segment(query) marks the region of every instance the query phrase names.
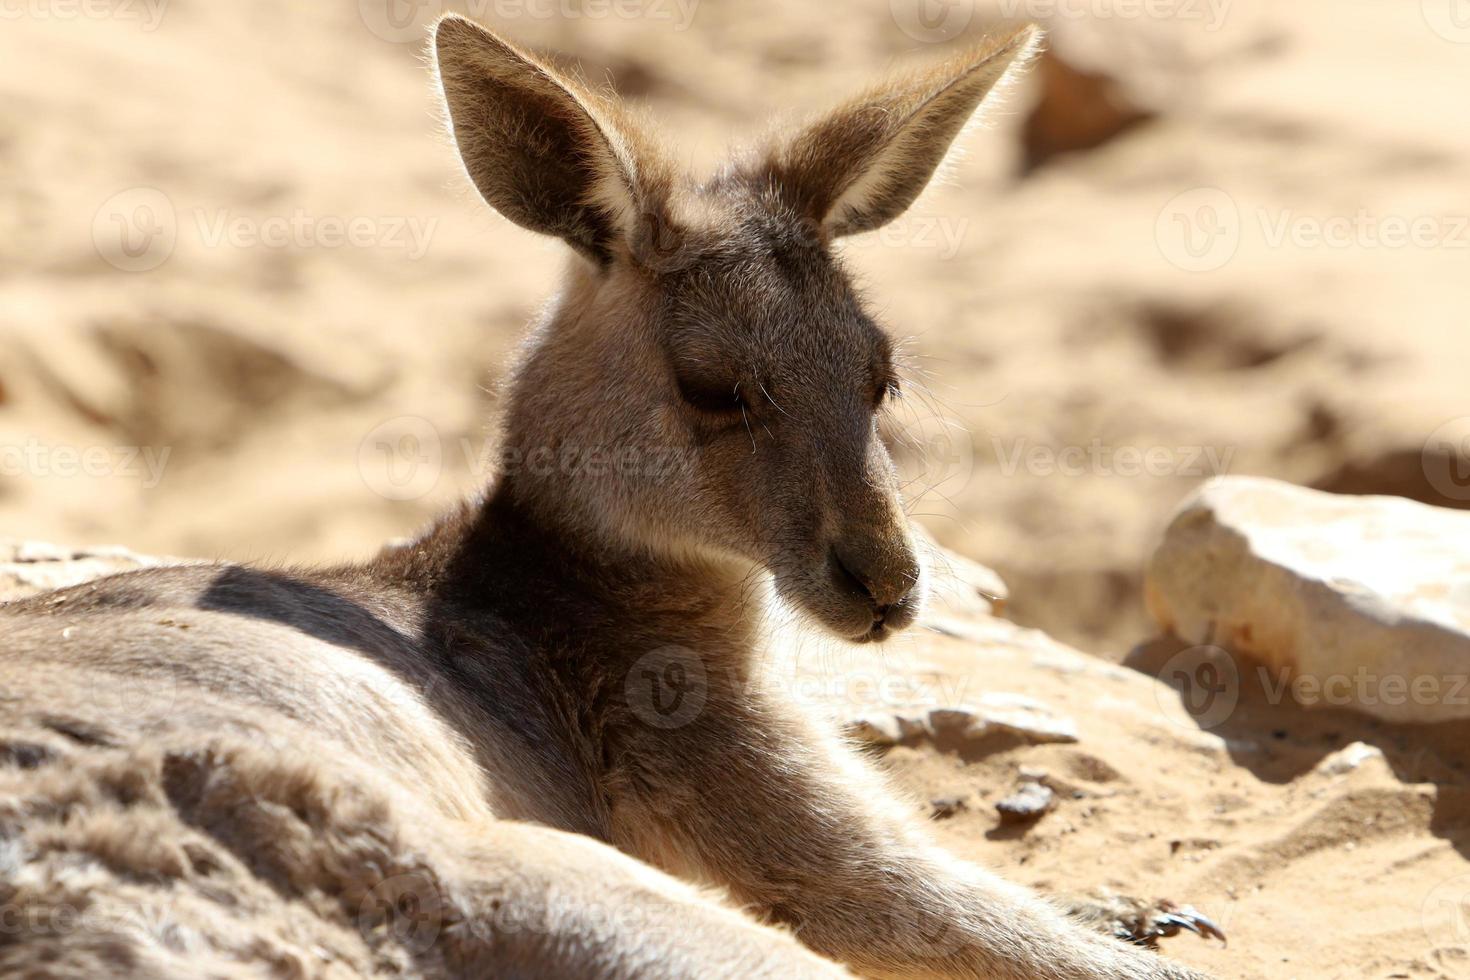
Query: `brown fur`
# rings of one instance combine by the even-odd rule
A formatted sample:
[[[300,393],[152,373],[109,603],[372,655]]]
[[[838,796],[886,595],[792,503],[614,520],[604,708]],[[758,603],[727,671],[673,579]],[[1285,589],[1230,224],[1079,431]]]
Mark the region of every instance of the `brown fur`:
[[[468,21],[447,17],[436,29],[436,55],[450,121],[472,182],[509,218],[566,240],[578,253],[564,289],[525,351],[511,394],[500,474],[483,499],[465,504],[416,542],[364,565],[306,572],[200,565],[135,572],[0,607],[0,938],[0,974],[22,976],[842,977],[846,969],[886,977],[1185,978],[1193,973],[1075,926],[1036,897],[939,851],[856,755],[798,710],[757,670],[763,618],[750,583],[767,573],[782,600],[842,638],[876,642],[914,620],[924,583],[874,418],[893,380],[892,351],[829,250],[831,238],[890,221],[915,198],[978,103],[1036,43],[1030,30],[880,89],[702,185],[676,175],[625,114]]]

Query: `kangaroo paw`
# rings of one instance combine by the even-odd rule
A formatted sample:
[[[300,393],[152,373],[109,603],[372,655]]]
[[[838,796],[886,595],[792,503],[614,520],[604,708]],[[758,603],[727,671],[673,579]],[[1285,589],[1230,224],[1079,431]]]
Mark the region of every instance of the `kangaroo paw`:
[[[1121,896],[1077,898],[1065,903],[1070,913],[1079,920],[1119,939],[1156,949],[1160,940],[1178,935],[1183,929],[1205,938],[1213,938],[1227,943],[1225,932],[1211,919],[1190,906],[1181,906],[1167,900],[1150,902]]]

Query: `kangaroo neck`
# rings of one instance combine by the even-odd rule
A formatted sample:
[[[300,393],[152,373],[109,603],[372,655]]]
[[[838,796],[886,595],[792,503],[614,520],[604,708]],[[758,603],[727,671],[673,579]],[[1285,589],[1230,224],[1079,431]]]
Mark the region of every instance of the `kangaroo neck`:
[[[602,646],[608,642],[718,645],[728,656],[748,653],[764,611],[754,579],[758,572],[716,559],[665,556],[590,534],[586,529],[558,525],[555,517],[525,503],[511,479],[502,480],[479,502],[468,503],[439,522],[412,550],[416,553],[403,573],[432,595],[434,606],[471,619],[487,616],[522,627],[533,645]]]

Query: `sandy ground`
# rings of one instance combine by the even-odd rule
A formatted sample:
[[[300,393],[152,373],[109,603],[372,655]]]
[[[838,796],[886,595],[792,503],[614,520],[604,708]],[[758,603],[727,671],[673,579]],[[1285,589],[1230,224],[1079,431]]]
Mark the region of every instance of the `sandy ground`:
[[[1204,732],[1181,706],[1178,692],[1144,675],[1097,662],[1007,624],[989,622],[960,641],[916,636],[906,654],[883,662],[939,701],[977,689],[1024,693],[1079,721],[1077,745],[1028,746],[996,735],[977,743],[899,746],[882,757],[899,784],[917,797],[920,812],[933,812],[924,801],[959,797],[966,809],[936,824],[946,845],[1052,895],[1090,899],[1113,894],[1192,905],[1212,917],[1229,935],[1228,946],[1183,935],[1163,943],[1165,953],[1223,978],[1454,978],[1470,976],[1470,935],[1460,917],[1470,881],[1466,857],[1467,787],[1462,755],[1468,732],[1463,726],[1431,733],[1371,725],[1349,715],[1312,715],[1270,704],[1263,691],[1247,689],[1228,721]],[[1022,768],[1043,771],[1061,803],[1032,827],[1002,826],[993,805],[1016,789]],[[1178,648],[1165,640],[1138,654],[1140,668],[1165,664]],[[1382,749],[1349,770],[1365,744]]]
[[[1153,666],[1139,590],[1143,562],[1175,501],[1214,472],[1257,473],[1340,491],[1398,493],[1460,507],[1470,495],[1432,465],[1444,425],[1469,415],[1470,293],[1470,23],[1450,0],[1295,0],[1291,4],[1185,1],[1169,15],[1141,16],[1133,3],[1010,3],[1050,21],[1059,52],[1084,71],[1108,73],[1149,118],[1099,146],[1027,167],[1027,116],[1041,99],[1073,118],[1063,89],[1030,83],[968,143],[968,158],[901,226],[847,248],[891,330],[908,339],[916,385],[902,417],[931,447],[910,469],[917,513],[944,543],[999,569],[1013,588],[1012,616],[1107,660]],[[490,216],[462,183],[437,125],[414,29],[363,3],[29,0],[4,7],[0,52],[0,535],[209,557],[324,559],[366,555],[481,482],[505,359],[559,272],[560,250]],[[1467,892],[1464,740],[1264,707],[1236,713],[1230,734],[1258,751],[1200,750],[1110,721],[1078,749],[1027,750],[1060,772],[1077,771],[1069,753],[1103,752],[1122,780],[1085,779],[1099,796],[1016,840],[988,833],[995,818],[983,804],[945,824],[945,834],[1026,878],[1059,889],[1109,882],[1201,904],[1243,935],[1226,952],[1176,940],[1172,948],[1231,977],[1470,976],[1470,961],[1443,951],[1470,937],[1423,927]],[[942,47],[906,2],[648,1],[637,18],[507,3],[472,8],[513,36],[578,58],[588,74],[650,104],[694,167],[778,117],[820,108],[894,60]],[[915,788],[963,784],[988,799],[1021,762],[1009,751],[969,761],[921,749],[896,749],[889,762]],[[1389,761],[1333,783],[1312,774],[1316,759],[1356,739],[1383,747]],[[991,14],[957,2],[944,7],[951,35],[982,31]],[[1086,715],[1090,692],[1060,680],[1045,694]]]

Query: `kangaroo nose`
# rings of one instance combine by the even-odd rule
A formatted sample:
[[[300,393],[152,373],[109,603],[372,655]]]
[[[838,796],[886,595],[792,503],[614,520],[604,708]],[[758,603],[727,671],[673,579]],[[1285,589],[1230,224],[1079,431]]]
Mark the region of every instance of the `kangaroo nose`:
[[[896,554],[886,549],[867,552],[849,547],[834,546],[831,551],[831,558],[839,577],[851,588],[865,597],[873,607],[875,620],[882,620],[892,606],[904,600],[911,592],[918,578],[917,565],[904,548]]]

